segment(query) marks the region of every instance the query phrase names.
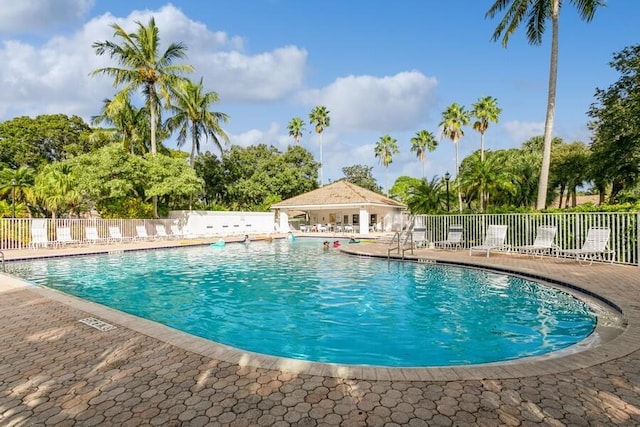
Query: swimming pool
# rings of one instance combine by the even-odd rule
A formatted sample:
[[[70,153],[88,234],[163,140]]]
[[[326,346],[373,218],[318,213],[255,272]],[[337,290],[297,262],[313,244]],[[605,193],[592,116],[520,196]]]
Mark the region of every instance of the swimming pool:
[[[322,248],[322,241],[317,239],[298,239],[294,241],[254,242],[250,244],[229,244],[220,249],[207,246],[42,260],[11,265],[13,273],[33,283],[46,286],[171,326],[177,329],[238,348],[264,354],[320,362],[398,367],[449,366],[502,361],[543,354],[565,348],[587,337],[595,327],[595,316],[588,304],[564,292],[520,278],[474,269],[353,257]]]

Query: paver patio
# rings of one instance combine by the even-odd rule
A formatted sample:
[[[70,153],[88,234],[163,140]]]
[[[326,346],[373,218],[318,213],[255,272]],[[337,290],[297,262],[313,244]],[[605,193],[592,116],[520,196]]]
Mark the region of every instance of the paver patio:
[[[640,306],[638,294],[640,268],[605,264],[582,266],[570,261],[554,259],[535,259],[511,255],[471,256],[465,251],[438,251],[422,248],[413,255],[424,263],[436,259],[447,262],[485,266],[546,278],[585,289],[620,308],[627,326],[621,331],[604,330],[601,344],[556,357],[464,368],[406,369],[381,369],[298,363],[235,350],[51,290],[24,285],[5,275],[0,282],[0,426],[76,425],[247,426],[477,426],[529,426],[635,426],[640,425]],[[8,258],[86,252],[88,247],[6,254]],[[387,254],[385,245],[362,244],[343,249],[360,254]],[[103,332],[77,321],[92,316],[117,327]],[[121,246],[118,250],[178,244],[174,242],[150,242]],[[89,248],[104,251],[104,245]]]

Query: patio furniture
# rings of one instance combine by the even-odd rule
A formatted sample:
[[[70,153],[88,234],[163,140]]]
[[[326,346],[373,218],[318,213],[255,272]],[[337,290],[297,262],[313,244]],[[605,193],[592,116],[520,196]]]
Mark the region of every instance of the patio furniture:
[[[108,240],[107,239],[100,237],[98,231],[97,227],[93,226],[89,226],[85,227],[85,240],[89,243],[96,243],[105,242]]]
[[[533,244],[520,246],[512,248],[516,251],[534,256],[541,256],[549,253],[557,248],[555,241],[557,230],[557,226],[539,226]]]
[[[473,246],[469,248],[469,256],[475,251],[486,252],[486,256],[489,257],[492,250],[509,250],[510,246],[505,243],[507,230],[507,225],[489,225],[484,239],[482,245]]]
[[[608,246],[610,237],[610,229],[607,227],[591,227],[588,231],[586,238],[581,248],[577,249],[558,249],[556,252],[557,256],[562,255],[575,258],[581,265],[583,261],[589,261],[590,265],[596,260],[605,261],[606,256],[610,262],[613,262],[615,254]]]
[[[57,247],[69,245],[76,244],[80,243],[80,241],[73,238],[71,234],[71,229],[68,227],[56,227],[56,239],[55,243]]]
[[[453,224],[449,226],[449,227],[446,239],[439,241],[433,241],[435,247],[444,249],[449,248],[457,249],[461,247],[463,242],[463,229],[462,225],[458,224]]]

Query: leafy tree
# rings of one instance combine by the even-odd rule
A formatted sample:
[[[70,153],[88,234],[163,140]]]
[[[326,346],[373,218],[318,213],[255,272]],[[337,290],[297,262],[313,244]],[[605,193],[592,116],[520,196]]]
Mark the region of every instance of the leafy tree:
[[[534,136],[529,139],[522,144],[522,150],[534,153],[538,155],[542,158],[541,154],[542,154],[544,147],[544,140],[543,136]],[[552,150],[558,147],[564,143],[562,139],[558,137],[554,137],[552,140]]]
[[[33,192],[34,178],[34,170],[28,167],[21,167],[17,169],[4,168],[0,172],[0,195],[13,205],[15,205],[16,212],[19,212],[18,205],[21,205],[30,212],[29,207],[29,203],[34,200]]]
[[[592,156],[592,176],[599,189],[604,192],[605,183],[611,183],[610,203],[614,201],[622,191],[633,191],[640,179],[640,45],[633,45],[615,53],[610,64],[620,75],[617,81],[605,89],[597,89],[595,95],[597,101],[591,106],[587,114],[593,119],[589,125],[594,134],[591,146]]]
[[[477,152],[466,158],[461,166],[458,184],[465,193],[467,201],[478,200],[481,212],[484,212],[486,206],[489,202],[492,196],[503,193],[515,194],[517,190],[516,186],[509,171],[505,166],[506,162],[506,155],[504,151],[492,152],[488,151],[485,161],[481,159]]]
[[[314,107],[309,116],[309,120],[311,124],[315,125],[315,131],[319,134],[320,138],[320,185],[323,186],[323,166],[322,143],[322,133],[324,129],[330,126],[330,119],[329,112],[325,106],[319,105]]]
[[[479,99],[476,103],[472,104],[471,115],[477,119],[473,124],[473,129],[479,132],[481,136],[481,147],[480,155],[481,161],[484,161],[484,136],[491,122],[497,123],[502,110],[497,105],[497,100],[490,96],[486,96]]]
[[[570,144],[564,144],[560,146],[552,153],[551,170],[551,188],[559,188],[559,204],[558,208],[562,208],[562,196],[567,189],[567,200],[564,207],[568,206],[568,199],[572,196],[572,206],[576,207],[576,195],[577,187],[581,186],[589,177],[589,170],[590,150],[581,142],[574,142]]]
[[[400,201],[406,204],[411,194],[412,189],[416,187],[421,183],[421,179],[413,177],[407,176],[401,176],[396,179],[390,190],[390,197]]]
[[[399,150],[397,144],[397,140],[393,138],[389,135],[383,135],[378,141],[375,146],[375,155],[379,160],[379,161],[385,168],[385,188],[388,196],[389,195],[388,176],[388,167],[392,162],[393,155],[398,154]]]
[[[158,197],[165,209],[168,210],[172,200],[190,200],[197,195],[201,194],[204,183],[196,174],[192,167],[181,159],[163,155],[146,154],[145,159],[146,172],[144,182],[144,193],[147,200],[152,197]],[[187,202],[181,205],[173,203],[173,207],[178,208],[187,208]]]
[[[456,180],[459,172],[458,151],[459,153],[458,146],[459,140],[465,135],[462,127],[468,125],[470,121],[470,116],[463,106],[453,103],[442,113],[442,120],[439,125],[442,129],[442,135],[453,142],[455,150],[455,162]],[[462,212],[462,195],[459,190],[458,193],[459,211]]]
[[[305,123],[303,119],[299,117],[293,117],[288,124],[289,135],[294,139],[295,143],[299,143],[303,133],[305,129]]]
[[[415,136],[411,138],[411,151],[415,152],[417,157],[421,161],[422,165],[422,178],[425,179],[425,165],[426,153],[427,151],[432,152],[436,149],[438,143],[433,134],[425,130],[419,130]]]
[[[373,167],[362,165],[351,165],[353,166],[342,167],[342,172],[345,180],[359,186],[381,194],[382,194],[382,188],[377,183],[372,173]]]
[[[539,154],[528,150],[512,149],[505,151],[505,167],[512,181],[516,187],[515,193],[510,193],[506,192],[497,194],[493,197],[497,205],[527,207],[534,207],[537,198],[538,178],[540,171],[541,158]]]
[[[435,175],[430,181],[425,179],[419,180],[417,185],[409,189],[409,193],[407,201],[407,206],[412,214],[433,214],[446,208],[446,193],[443,189],[443,180]]]
[[[228,191],[224,166],[222,160],[215,155],[207,151],[196,158],[194,165],[194,169],[196,173],[204,182],[203,193],[204,208],[210,209],[214,206],[218,205],[222,205],[229,199],[228,195]]]
[[[45,166],[35,178],[34,193],[39,205],[46,212],[50,212],[52,218],[56,218],[59,213],[67,213],[73,215],[87,210],[87,200],[77,191],[76,182],[73,170],[67,162],[58,162]]]
[[[21,167],[27,167],[36,170],[45,165],[59,160],[63,160],[87,152],[93,148],[89,138],[91,129],[80,117],[58,114],[56,115],[40,115],[35,118],[25,117],[20,117],[0,123],[0,162],[5,164],[12,169],[17,169]]]
[[[159,97],[168,98],[170,88],[176,85],[182,73],[193,72],[193,67],[189,65],[174,64],[175,61],[186,57],[186,46],[181,43],[171,43],[163,53],[159,56],[159,49],[160,41],[158,28],[155,23],[155,19],[151,18],[146,26],[137,20],[138,33],[128,33],[117,24],[113,24],[114,37],[122,43],[120,45],[112,41],[94,42],[92,46],[97,55],[107,54],[118,62],[122,67],[106,67],[95,70],[90,74],[95,75],[105,74],[114,78],[114,88],[124,84],[120,96],[128,100],[133,92],[141,88],[150,116],[150,132],[151,154],[157,154],[156,131],[159,121]]]
[[[171,103],[169,109],[176,114],[167,120],[166,126],[170,133],[178,129],[177,147],[181,147],[187,139],[187,134],[191,132],[191,147],[190,164],[193,168],[195,153],[200,154],[200,141],[203,136],[210,138],[222,155],[223,151],[220,139],[228,143],[229,138],[220,126],[220,122],[228,122],[229,117],[224,113],[210,111],[212,104],[219,101],[218,93],[214,92],[202,93],[203,85],[202,80],[197,85],[188,80],[182,80],[176,83],[172,89]]]
[[[116,141],[120,141],[125,149],[132,154],[143,154],[149,151],[149,147],[145,146],[150,137],[149,128],[149,111],[147,107],[138,108],[131,103],[129,97],[120,92],[115,98],[103,100],[103,109],[99,115],[92,117],[92,124],[97,125],[104,123],[113,127],[102,129],[95,129],[92,138],[111,142]]]
[[[527,20],[527,41],[533,45],[541,45],[546,23],[550,19],[552,26],[551,55],[550,65],[547,111],[545,122],[544,145],[536,209],[545,209],[551,157],[552,133],[554,120],[558,61],[558,34],[560,9],[562,4],[562,0],[496,0],[484,16],[492,18],[498,13],[506,9],[506,13],[494,31],[492,38],[495,42],[502,37],[502,45],[506,47],[510,37],[516,30],[523,20]],[[589,22],[593,19],[597,8],[605,4],[604,0],[569,0],[576,8],[582,20]]]

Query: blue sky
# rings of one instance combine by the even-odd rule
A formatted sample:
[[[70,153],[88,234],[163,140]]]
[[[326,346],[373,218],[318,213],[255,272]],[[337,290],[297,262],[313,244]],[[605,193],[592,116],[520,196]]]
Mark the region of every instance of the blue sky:
[[[482,96],[494,96],[502,109],[499,124],[491,124],[484,141],[488,149],[518,147],[529,137],[542,134],[546,109],[551,27],[541,47],[527,44],[523,27],[513,35],[506,49],[490,38],[498,21],[483,18],[493,0],[442,2],[419,0],[380,1],[374,0],[328,0],[321,2],[290,0],[187,1],[55,0],[24,1],[0,0],[1,62],[0,121],[18,116],[61,113],[89,118],[99,113],[102,100],[114,94],[110,79],[88,76],[93,69],[113,65],[107,57],[97,57],[90,45],[96,41],[112,40],[112,23],[135,32],[135,21],[146,23],[154,15],[163,42],[183,42],[189,48],[186,62],[195,66],[194,81],[202,77],[207,90],[218,92],[222,101],[215,108],[230,115],[231,121],[223,127],[235,145],[265,143],[283,150],[292,142],[286,126],[295,115],[307,120],[314,105],[325,105],[330,112],[331,124],[322,135],[324,183],[342,177],[342,167],[358,164],[371,166],[379,185],[391,184],[401,175],[421,177],[422,166],[410,149],[410,138],[423,128],[435,134],[440,143],[429,155],[425,174],[429,177],[455,171],[453,143],[440,138],[439,124],[443,110],[454,101],[468,108]],[[590,142],[586,114],[596,88],[605,88],[619,78],[608,65],[613,53],[638,42],[636,27],[640,4],[638,0],[610,0],[590,24],[579,20],[570,1],[565,0],[560,21],[559,75],[554,134],[568,141]],[[400,150],[386,172],[374,156],[374,144],[386,133],[397,139]],[[479,147],[480,136],[468,126],[459,147],[461,159]],[[320,160],[320,140],[316,133],[307,132],[300,142]],[[202,148],[215,151],[209,143]]]

